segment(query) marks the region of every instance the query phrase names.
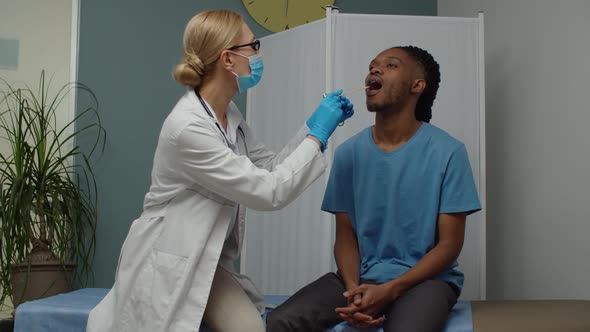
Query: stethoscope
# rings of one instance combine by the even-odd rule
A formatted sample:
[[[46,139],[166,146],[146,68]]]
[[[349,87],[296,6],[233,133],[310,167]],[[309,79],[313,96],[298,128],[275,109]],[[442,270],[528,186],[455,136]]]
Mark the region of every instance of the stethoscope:
[[[228,139],[226,134],[222,128],[221,127],[219,123],[215,118],[212,112],[209,108],[206,102],[204,101],[199,92],[195,89],[195,92],[201,104],[209,116],[214,120],[217,127],[220,132],[224,138],[228,146],[229,147],[233,146]],[[245,139],[245,135],[243,130],[239,124],[237,129],[238,129],[242,137],[242,141],[244,145],[246,156],[249,155],[248,150],[247,144]],[[237,146],[238,142],[236,142]]]

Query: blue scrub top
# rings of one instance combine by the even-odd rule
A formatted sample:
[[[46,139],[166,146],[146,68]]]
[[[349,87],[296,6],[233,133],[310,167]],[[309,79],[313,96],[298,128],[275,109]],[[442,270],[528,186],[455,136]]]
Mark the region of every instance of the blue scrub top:
[[[481,209],[465,145],[445,132],[429,123],[422,123],[421,127],[408,142],[392,152],[384,152],[373,142],[372,127],[367,128],[337,147],[321,210],[329,212],[348,212],[358,240],[361,259],[361,278],[381,283],[397,278],[411,268],[437,244],[437,218],[440,213],[466,212],[468,215]],[[457,268],[458,263],[454,263],[437,277],[454,285],[460,290],[463,284],[464,275]]]

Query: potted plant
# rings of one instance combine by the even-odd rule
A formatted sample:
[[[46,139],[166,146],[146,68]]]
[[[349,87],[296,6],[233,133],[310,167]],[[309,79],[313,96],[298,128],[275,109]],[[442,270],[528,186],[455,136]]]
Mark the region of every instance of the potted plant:
[[[21,88],[0,78],[0,304],[10,299],[15,309],[22,302],[45,297],[72,290],[74,284],[81,285],[88,280],[95,244],[97,190],[90,159],[102,153],[105,144],[106,134],[97,111],[97,99],[89,88],[79,83],[66,83],[52,95],[42,70],[37,91],[23,86]],[[62,126],[58,126],[57,111],[66,108],[69,98],[85,99],[91,105],[83,108],[73,119]],[[80,151],[79,139],[91,140],[89,151]]]

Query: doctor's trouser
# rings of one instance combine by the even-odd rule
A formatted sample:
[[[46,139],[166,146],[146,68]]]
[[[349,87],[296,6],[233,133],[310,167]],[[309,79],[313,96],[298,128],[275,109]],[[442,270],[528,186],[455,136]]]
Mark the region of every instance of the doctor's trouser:
[[[204,323],[211,329],[216,332],[231,332],[235,331],[264,332],[265,328],[259,311],[236,280],[225,270],[218,265],[213,281],[207,304],[203,318]]]

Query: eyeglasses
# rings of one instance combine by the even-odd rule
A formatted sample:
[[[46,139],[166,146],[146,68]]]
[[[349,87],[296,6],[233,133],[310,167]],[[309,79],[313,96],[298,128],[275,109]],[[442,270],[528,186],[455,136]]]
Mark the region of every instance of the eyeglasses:
[[[250,43],[234,46],[233,46],[227,49],[230,50],[232,50],[243,47],[250,46],[253,50],[258,51],[260,48],[260,41],[258,40],[256,40]]]

